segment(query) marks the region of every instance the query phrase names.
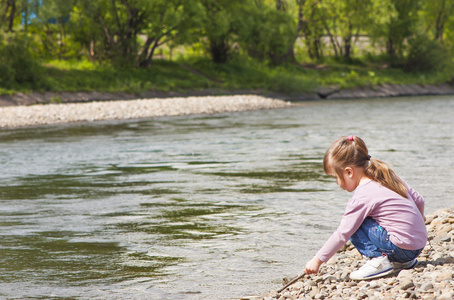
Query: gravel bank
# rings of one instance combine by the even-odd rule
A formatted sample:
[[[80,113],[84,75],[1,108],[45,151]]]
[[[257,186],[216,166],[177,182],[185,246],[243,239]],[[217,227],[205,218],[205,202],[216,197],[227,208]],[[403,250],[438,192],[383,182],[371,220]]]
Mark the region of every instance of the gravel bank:
[[[349,279],[348,274],[363,265],[365,261],[352,245],[348,244],[329,261],[320,268],[319,275],[307,275],[280,293],[273,291],[260,296],[250,296],[239,299],[272,300],[277,299],[281,300],[304,299],[333,299],[337,300],[352,299],[368,299],[372,300],[405,299],[450,300],[454,299],[454,207],[438,211],[431,215],[427,216],[426,226],[429,237],[429,242],[423,252],[418,259],[419,263],[414,269],[398,271],[386,277],[369,281],[353,281]]]
[[[253,110],[282,108],[290,106],[289,102],[253,95],[236,95],[232,96],[219,96],[153,99],[130,100],[124,101],[109,101],[82,103],[55,104],[24,106],[14,106],[0,107],[0,128],[7,128],[78,122],[88,122],[104,120],[125,119],[140,119],[163,116],[175,116],[193,114],[201,114],[244,111]]]

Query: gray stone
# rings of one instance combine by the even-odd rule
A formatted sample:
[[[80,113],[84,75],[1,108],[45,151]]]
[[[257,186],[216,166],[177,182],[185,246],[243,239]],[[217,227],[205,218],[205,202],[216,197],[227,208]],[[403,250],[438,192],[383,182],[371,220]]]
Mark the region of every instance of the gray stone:
[[[406,290],[414,286],[414,284],[412,280],[405,280],[399,285],[402,290]]]
[[[411,270],[401,270],[398,275],[397,277],[400,278],[409,278],[413,276],[413,271]]]
[[[324,294],[318,293],[320,294],[315,295],[314,299],[325,299],[326,296]]]
[[[372,289],[374,289],[378,287],[379,285],[377,281],[375,280],[370,282],[370,286],[368,286]]]
[[[310,293],[310,297],[314,298],[318,293],[319,295],[319,291],[320,291],[318,287],[313,287]]]
[[[309,287],[316,286],[316,282],[312,280],[308,280],[304,283],[306,287],[307,286],[311,286]]]
[[[441,295],[440,295],[438,299],[445,300],[450,300],[454,299],[454,292],[452,291],[448,291],[450,292],[446,292]]]
[[[433,284],[430,282],[425,282],[427,283],[423,283],[420,288],[421,290],[426,291],[427,291],[434,288]]]

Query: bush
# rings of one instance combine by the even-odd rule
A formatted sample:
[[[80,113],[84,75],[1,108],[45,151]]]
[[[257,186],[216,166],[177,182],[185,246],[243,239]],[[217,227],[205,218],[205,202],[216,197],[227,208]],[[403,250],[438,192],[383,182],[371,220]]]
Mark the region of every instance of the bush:
[[[16,86],[35,89],[39,89],[45,87],[45,83],[42,75],[42,69],[34,57],[32,42],[27,36],[13,34],[6,37],[0,37],[0,86],[4,88],[10,89]]]
[[[238,40],[241,47],[247,50],[247,53],[252,57],[262,61],[269,60],[277,64],[287,61],[293,58],[289,53],[289,49],[294,46],[294,39],[297,34],[295,30],[296,25],[292,17],[286,12],[276,10],[274,7],[265,7],[253,5],[244,10],[235,25],[235,29],[238,34]]]
[[[444,50],[439,43],[435,40],[430,39],[424,35],[418,35],[409,41],[409,51],[405,61],[404,70],[408,72],[420,72],[435,71],[440,69],[443,65],[445,60],[446,54]]]

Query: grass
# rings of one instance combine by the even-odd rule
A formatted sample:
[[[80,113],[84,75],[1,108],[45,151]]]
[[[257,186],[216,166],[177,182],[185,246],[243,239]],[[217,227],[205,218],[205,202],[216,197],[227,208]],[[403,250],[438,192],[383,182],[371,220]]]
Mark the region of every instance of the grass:
[[[95,65],[85,61],[62,62],[60,61],[50,61],[45,64],[47,81],[50,85],[52,90],[57,92],[66,91],[70,92],[83,91],[118,92],[124,92],[137,93],[148,90],[166,91],[177,90],[185,90],[193,87],[200,88],[206,88],[211,86],[209,80],[200,76],[195,76],[191,71],[186,69],[180,64],[172,62],[158,61],[149,69],[115,69],[114,67],[106,65]]]
[[[205,58],[190,58],[175,61],[155,60],[150,68],[144,69],[133,68],[127,69],[117,69],[109,65],[96,64],[85,60],[52,60],[41,63],[43,80],[44,84],[37,91],[70,92],[90,91],[105,92],[119,92],[138,93],[146,91],[160,91],[164,92],[175,91],[182,92],[208,89],[229,90],[253,90],[265,92],[276,92],[288,94],[309,93],[315,91],[323,86],[337,86],[341,88],[351,88],[361,86],[374,86],[387,83],[398,84],[438,84],[450,81],[452,76],[449,70],[445,71],[428,73],[406,73],[400,69],[388,67],[379,62],[367,62],[359,60],[349,64],[335,61],[329,61],[321,65],[311,64],[302,65],[294,64],[274,65],[261,62],[245,57],[238,57],[225,64],[216,64]],[[24,84],[7,89],[0,87],[0,94],[13,94],[19,92],[35,92]]]

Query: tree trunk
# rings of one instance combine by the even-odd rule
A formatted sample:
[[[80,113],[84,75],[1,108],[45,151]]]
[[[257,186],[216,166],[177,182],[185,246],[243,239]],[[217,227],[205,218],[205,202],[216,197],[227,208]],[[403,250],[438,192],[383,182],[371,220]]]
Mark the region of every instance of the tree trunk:
[[[110,33],[109,29],[106,24],[102,16],[98,11],[96,15],[101,24],[102,25],[106,40],[108,44],[108,46],[111,50],[114,46],[114,40],[111,34]]]
[[[438,13],[435,26],[436,26],[435,39],[440,41],[441,43],[442,41],[444,30],[444,26],[446,14],[446,1],[442,1],[441,7]]]
[[[146,59],[144,67],[149,67],[151,64],[152,59],[154,55],[155,51],[158,47],[160,45],[159,43],[159,39],[157,39],[153,44],[152,48],[151,49],[148,54],[147,59]]]
[[[321,59],[322,55],[321,49],[321,40],[319,35],[317,34],[312,40],[312,46],[315,57],[317,60]]]
[[[351,55],[351,36],[349,36],[344,38],[344,58],[349,59],[350,59]]]
[[[435,32],[435,39],[440,41],[441,42],[443,37],[444,29],[444,19],[445,13],[444,11],[440,11],[437,17],[435,27],[436,25]]]
[[[307,0],[297,0],[298,8],[298,21],[296,30],[294,38],[287,51],[281,58],[281,62],[289,61],[294,62],[295,60],[295,55],[294,48],[295,50],[295,45],[301,32],[305,26],[307,26],[306,22],[304,22],[303,18],[304,16],[303,11],[303,7],[306,1]]]
[[[285,6],[285,2],[282,0],[276,0],[276,9],[279,11],[285,11],[286,7]]]
[[[329,37],[331,43],[334,50],[335,56],[338,57],[339,55],[338,44],[335,37],[334,37],[330,31],[328,26],[325,20],[324,22],[324,26],[327,33]]]
[[[344,52],[343,54],[345,59],[349,59],[351,58],[352,44],[352,26],[353,25],[349,24],[349,29],[348,34],[345,38],[344,36]]]
[[[210,43],[210,52],[212,56],[213,61],[216,63],[223,63],[227,62],[229,54],[229,47],[225,40],[221,39],[222,40],[215,41],[211,40]]]
[[[321,57],[321,34],[319,34],[318,26],[315,26],[315,22],[311,22],[314,24],[315,32],[314,31],[311,37],[311,46],[313,53],[314,56],[318,61]],[[311,9],[311,20],[315,20],[315,13],[314,6],[312,6]]]
[[[395,51],[394,42],[392,38],[393,37],[388,37],[387,44],[386,42],[386,47],[387,53],[390,58],[394,58],[396,55]]]
[[[138,63],[137,63],[139,67],[148,67],[149,63],[148,57],[149,57],[148,53],[151,45],[154,41],[154,39],[150,37],[147,37],[147,39],[140,54],[138,59]]]
[[[8,22],[7,31],[9,32],[13,32],[15,13],[16,15],[16,1],[14,0],[9,0],[7,3],[7,11],[9,7],[10,9],[9,17],[8,15],[7,18]]]
[[[96,59],[95,58],[95,42],[94,40],[90,40],[89,47],[89,55],[92,60]]]

